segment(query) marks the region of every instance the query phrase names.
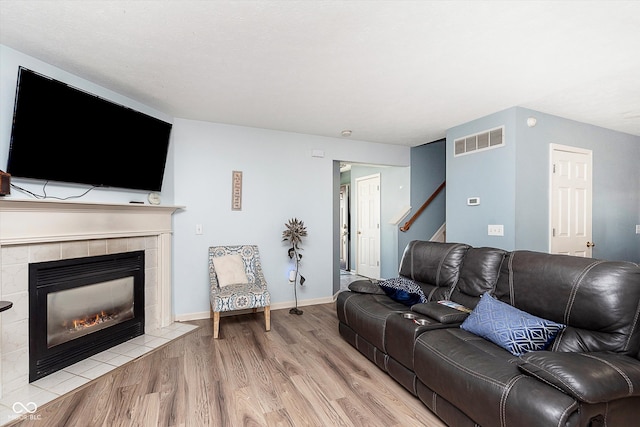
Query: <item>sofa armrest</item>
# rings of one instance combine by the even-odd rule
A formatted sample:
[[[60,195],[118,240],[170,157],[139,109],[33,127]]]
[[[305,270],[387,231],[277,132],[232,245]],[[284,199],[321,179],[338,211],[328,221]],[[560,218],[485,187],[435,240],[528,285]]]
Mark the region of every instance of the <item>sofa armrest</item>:
[[[387,295],[384,291],[378,284],[373,282],[370,280],[358,280],[353,282],[348,285],[348,289],[353,292],[360,293],[370,294]]]
[[[416,304],[411,307],[412,311],[425,315],[443,324],[447,324],[462,323],[470,313],[463,312],[459,310],[439,303],[435,301],[429,301],[431,302]]]
[[[624,355],[607,352],[578,353],[568,352],[534,351],[520,356],[521,363],[519,365],[520,370],[549,384],[585,403],[602,403],[622,398],[634,396],[640,396],[640,360]]]

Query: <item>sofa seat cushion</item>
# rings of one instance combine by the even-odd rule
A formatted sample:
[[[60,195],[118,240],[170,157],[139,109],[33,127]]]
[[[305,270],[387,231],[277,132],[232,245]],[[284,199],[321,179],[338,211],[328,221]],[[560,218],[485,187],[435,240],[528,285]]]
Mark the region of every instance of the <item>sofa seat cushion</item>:
[[[348,326],[371,344],[385,353],[387,353],[384,341],[385,331],[387,319],[391,314],[402,312],[410,312],[409,308],[403,304],[392,300],[387,295],[367,294],[363,294],[346,291],[338,294],[337,303],[337,309],[339,320]]]
[[[414,348],[415,372],[418,380],[431,390],[461,410],[476,423],[483,426],[522,426],[565,425],[577,406],[575,399],[520,371],[518,367],[519,359],[500,347],[484,339],[459,328],[446,328],[426,331],[418,337]]]

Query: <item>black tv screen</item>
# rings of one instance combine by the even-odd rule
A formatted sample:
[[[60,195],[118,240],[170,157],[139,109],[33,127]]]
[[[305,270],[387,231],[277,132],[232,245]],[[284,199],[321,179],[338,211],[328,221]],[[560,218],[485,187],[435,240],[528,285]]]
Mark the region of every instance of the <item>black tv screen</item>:
[[[107,100],[21,67],[19,71],[7,171],[15,177],[138,190],[161,191],[172,125],[166,122]]]

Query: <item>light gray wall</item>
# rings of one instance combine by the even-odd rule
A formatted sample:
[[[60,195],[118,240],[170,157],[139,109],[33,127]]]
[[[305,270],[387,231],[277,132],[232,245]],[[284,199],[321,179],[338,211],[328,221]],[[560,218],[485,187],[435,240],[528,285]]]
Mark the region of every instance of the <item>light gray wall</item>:
[[[175,155],[174,159],[176,204],[186,206],[185,210],[174,215],[174,297],[176,314],[207,313],[209,309],[208,290],[207,248],[211,245],[253,243],[260,247],[263,267],[274,304],[293,302],[293,290],[288,282],[289,261],[286,244],[281,239],[284,223],[293,217],[303,220],[308,230],[308,236],[303,242],[302,274],[308,279],[305,286],[297,292],[300,301],[332,297],[339,266],[338,223],[335,210],[338,203],[339,175],[336,171],[336,160],[409,167],[410,147],[322,137],[180,119],[174,120]],[[233,170],[243,171],[243,211],[231,211],[231,174]],[[311,157],[312,149],[325,152],[324,158]],[[195,224],[203,224],[203,235],[195,235]]]
[[[640,223],[640,137],[630,135],[518,107],[514,107],[451,129],[447,134],[447,240],[470,243],[475,246],[493,246],[509,250],[524,249],[549,252],[549,166],[550,144],[554,143],[593,150],[593,241],[597,242],[592,255],[601,259],[640,261],[640,235],[635,234],[635,224]],[[457,157],[453,157],[453,142],[456,138],[493,128],[505,124],[506,147]],[[487,236],[487,224],[505,224],[505,237]],[[466,206],[466,197],[480,196],[482,205],[475,207]],[[528,127],[525,120],[531,116],[537,119],[536,127]]]

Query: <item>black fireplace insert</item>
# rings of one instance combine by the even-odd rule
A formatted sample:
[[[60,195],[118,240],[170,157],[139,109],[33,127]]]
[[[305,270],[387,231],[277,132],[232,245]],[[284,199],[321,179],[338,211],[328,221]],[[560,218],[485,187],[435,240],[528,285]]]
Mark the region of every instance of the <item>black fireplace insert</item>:
[[[30,360],[29,381],[31,382],[144,333],[144,250],[123,253],[29,264],[29,346]]]

